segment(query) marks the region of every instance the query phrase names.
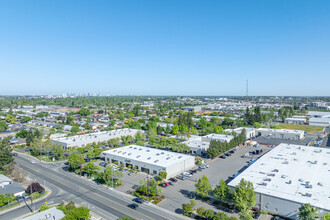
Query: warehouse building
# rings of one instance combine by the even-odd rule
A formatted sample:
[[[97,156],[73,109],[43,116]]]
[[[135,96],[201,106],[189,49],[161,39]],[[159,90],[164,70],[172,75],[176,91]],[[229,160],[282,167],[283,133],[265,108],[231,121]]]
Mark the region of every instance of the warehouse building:
[[[241,135],[241,132],[245,129],[246,134],[246,138],[248,139],[256,136],[256,130],[255,128],[251,128],[239,127],[240,128],[230,129],[226,129],[225,132],[230,133],[234,132],[239,135],[240,133]]]
[[[234,137],[233,135],[217,134],[208,134],[210,135],[200,136],[193,136],[186,141],[182,142],[182,143],[186,145],[190,148],[191,152],[192,153],[198,155],[203,156],[207,154],[207,150],[209,147],[211,140],[216,140],[222,142],[230,142]]]
[[[304,137],[304,131],[300,130],[279,129],[272,129],[264,128],[260,128],[256,130],[256,135],[264,137],[277,138],[291,140],[302,140]]]
[[[187,155],[168,151],[161,150],[153,148],[146,147],[134,145],[131,145],[120,148],[114,149],[102,152],[100,156],[105,158],[105,161],[120,165],[124,165],[126,167],[130,167],[135,168],[140,171],[150,174],[158,175],[160,171],[165,171],[167,174],[167,178],[175,176],[191,169],[195,166],[195,160],[194,156]]]
[[[256,206],[260,209],[291,219],[298,219],[298,209],[304,204],[309,203],[313,206],[318,208],[321,216],[326,212],[330,212],[330,180],[329,176],[330,164],[330,149],[304,146],[298,145],[281,144],[260,158],[229,183],[229,187],[233,188],[239,184],[242,179],[252,182],[256,196]]]
[[[308,114],[310,117],[309,121],[309,125],[315,126],[319,126],[326,127],[330,126],[330,112],[323,112],[313,111],[309,111]]]
[[[133,136],[133,137],[139,132],[143,132],[142,130],[125,128],[126,129],[121,129],[102,132],[93,133],[81,135],[71,136],[72,137],[57,138],[53,139],[52,142],[61,145],[65,149],[67,149],[71,147],[83,147],[87,145],[88,144],[93,144],[94,141],[96,143],[101,142],[106,142],[111,139],[117,138],[121,138],[123,136]]]
[[[291,118],[286,118],[285,121],[286,124],[304,124],[306,123],[306,119],[304,118],[297,118],[293,117]]]

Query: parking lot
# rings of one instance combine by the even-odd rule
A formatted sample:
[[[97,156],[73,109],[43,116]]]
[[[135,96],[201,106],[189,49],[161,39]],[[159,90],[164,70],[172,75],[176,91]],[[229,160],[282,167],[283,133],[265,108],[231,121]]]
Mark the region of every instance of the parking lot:
[[[220,180],[230,181],[230,177],[236,173],[243,171],[250,160],[261,156],[270,150],[272,148],[262,145],[257,146],[259,147],[245,146],[236,149],[236,152],[224,159],[220,158],[214,158],[216,159],[205,161],[210,167],[195,172],[191,177],[187,177],[183,180],[180,180],[172,186],[168,186],[162,189],[162,194],[167,198],[158,204],[161,207],[177,213],[181,213],[182,204],[189,202],[191,199],[196,197],[195,189],[195,185],[199,179],[204,175],[208,177],[210,183],[213,188],[218,184]],[[125,172],[122,178],[123,184],[115,189],[127,193],[133,190],[133,185],[139,185],[140,180],[146,178],[148,174],[141,172],[136,173],[132,172]],[[197,207],[202,206],[208,209],[212,209],[218,212],[227,210],[220,210],[211,204],[208,204],[197,199]],[[246,157],[246,156],[250,151],[254,151],[258,148],[264,149],[262,153],[258,155],[253,155]],[[228,215],[232,215],[237,217],[237,213],[233,213],[227,212]],[[96,166],[103,160],[98,160],[94,162]],[[105,168],[101,166],[101,170],[98,172],[102,172]],[[194,169],[198,169],[197,165]]]
[[[271,148],[265,146],[261,146],[257,147],[263,149],[263,153],[252,157],[244,157],[245,154],[252,150],[256,150],[256,147],[249,147],[245,146],[238,148],[236,152],[226,159],[218,158],[207,162],[210,168],[202,169],[202,171],[198,171],[191,177],[184,180],[180,180],[173,186],[169,186],[163,189],[163,195],[165,195],[166,199],[158,204],[160,206],[167,209],[175,212],[180,213],[180,207],[182,207],[182,204],[186,203],[196,196],[195,191],[195,186],[194,186],[197,182],[203,175],[207,176],[213,188],[218,184],[221,179],[229,181],[229,177],[241,170],[247,165],[247,162],[254,158],[258,157],[268,152]],[[197,200],[197,207],[204,206],[202,207],[214,209],[216,211],[222,211],[215,208],[215,207],[199,200]]]

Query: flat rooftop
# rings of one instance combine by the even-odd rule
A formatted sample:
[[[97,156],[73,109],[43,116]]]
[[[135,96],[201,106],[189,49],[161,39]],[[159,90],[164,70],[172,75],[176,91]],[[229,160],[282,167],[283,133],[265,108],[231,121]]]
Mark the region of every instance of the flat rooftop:
[[[135,145],[130,145],[128,146],[127,146],[102,152],[103,155],[112,155],[120,157],[123,157],[129,160],[132,160],[142,162],[148,164],[164,167],[168,167],[182,161],[193,158],[195,157],[189,155],[178,153],[163,150],[159,150],[159,149]]]
[[[255,192],[301,203],[309,203],[313,206],[330,211],[330,149],[288,144],[280,144],[280,145],[268,152],[229,183],[228,185],[233,187],[239,184],[240,180],[243,178],[253,183]]]
[[[277,133],[283,133],[298,134],[304,133],[304,131],[303,130],[299,130],[283,129],[272,129],[264,128],[260,128],[256,130],[257,132],[260,131],[270,132]]]
[[[52,140],[58,141],[69,144],[70,143],[78,143],[86,141],[94,140],[96,143],[99,139],[100,140],[115,138],[120,138],[121,136],[125,136],[134,134],[139,131],[141,131],[143,130],[124,128],[126,129],[121,129],[108,131],[102,132],[93,133],[81,135],[77,135],[69,137],[59,138],[55,138]]]

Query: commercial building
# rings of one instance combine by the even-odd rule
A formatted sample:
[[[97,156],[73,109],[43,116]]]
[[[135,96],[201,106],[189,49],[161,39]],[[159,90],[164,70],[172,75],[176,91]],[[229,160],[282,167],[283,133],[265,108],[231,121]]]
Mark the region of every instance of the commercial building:
[[[245,129],[246,134],[246,138],[248,139],[256,136],[256,130],[255,128],[251,128],[239,127],[240,128],[230,129],[226,129],[225,132],[230,133],[235,132],[237,134],[241,134],[241,132]]]
[[[306,119],[304,118],[299,118],[293,117],[291,118],[286,118],[285,121],[286,124],[304,124],[306,123]]]
[[[157,175],[161,171],[165,171],[167,174],[167,178],[175,176],[189,170],[195,166],[195,160],[194,156],[187,155],[168,151],[161,150],[153,148],[146,147],[134,145],[131,145],[120,148],[114,149],[102,152],[100,156],[105,158],[105,161],[120,165],[122,164],[126,167],[130,167],[135,168],[140,171],[148,173]]]
[[[260,129],[256,129],[256,135],[264,137],[277,138],[291,140],[300,140],[304,138],[304,131],[300,130],[281,129],[274,129],[262,128],[258,128]]]
[[[298,219],[298,209],[304,204],[309,203],[320,210],[321,217],[324,212],[330,212],[330,180],[329,176],[330,164],[330,149],[305,146],[298,145],[280,144],[256,161],[228,184],[232,188],[238,185],[242,179],[249,181],[253,184],[254,190],[256,194],[256,206],[260,209],[291,219]]]
[[[330,112],[323,112],[313,111],[309,111],[308,114],[310,116],[309,121],[309,125],[316,126],[321,126],[326,127],[330,126]]]
[[[209,147],[211,140],[216,140],[222,142],[230,142],[234,137],[233,135],[215,134],[208,134],[210,135],[200,136],[193,136],[186,141],[182,142],[182,143],[186,145],[190,148],[191,152],[191,153],[202,156],[206,155],[207,151],[207,150]]]
[[[65,149],[67,149],[71,147],[83,147],[94,142],[96,143],[101,142],[106,142],[111,139],[117,138],[121,138],[123,136],[133,136],[133,137],[139,132],[143,132],[142,130],[125,128],[126,129],[121,129],[102,132],[93,133],[68,137],[58,138],[53,139],[52,142],[61,145]]]

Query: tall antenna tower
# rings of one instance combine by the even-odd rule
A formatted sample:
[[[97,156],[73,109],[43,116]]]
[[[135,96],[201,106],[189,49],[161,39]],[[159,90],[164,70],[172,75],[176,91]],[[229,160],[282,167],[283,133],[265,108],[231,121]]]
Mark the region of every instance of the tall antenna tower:
[[[248,80],[246,80],[246,101],[248,101]]]

